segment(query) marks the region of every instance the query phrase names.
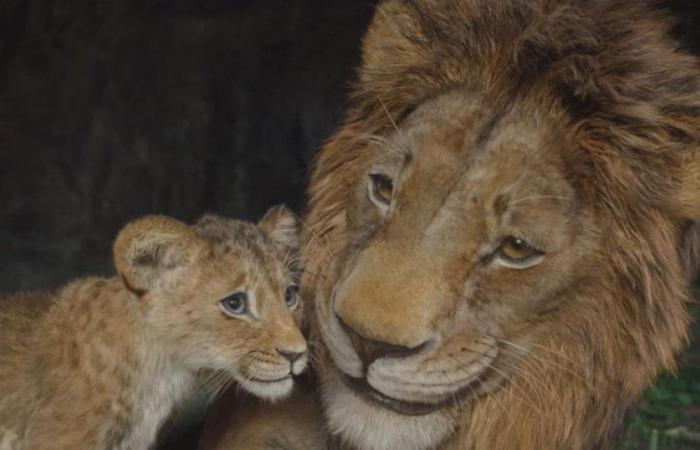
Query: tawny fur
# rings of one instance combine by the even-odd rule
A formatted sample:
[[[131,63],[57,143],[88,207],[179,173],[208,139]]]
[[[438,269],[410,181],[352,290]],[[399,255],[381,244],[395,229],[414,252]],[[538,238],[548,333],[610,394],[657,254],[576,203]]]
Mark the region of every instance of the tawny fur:
[[[199,445],[199,449],[280,450],[320,450],[324,439],[321,413],[313,397],[303,390],[298,390],[289,397],[271,406],[246,395],[231,390],[220,397],[212,411]]]
[[[214,390],[234,381],[258,395],[275,399],[288,395],[293,380],[266,383],[252,380],[275,379],[304,370],[305,355],[292,365],[277,350],[305,352],[306,343],[298,328],[298,313],[291,312],[285,300],[285,289],[295,282],[296,221],[290,211],[277,207],[257,225],[207,215],[194,227],[163,216],[149,216],[126,225],[115,241],[114,254],[118,277],[78,279],[52,294],[35,293],[19,294],[0,300],[0,450],[48,450],[103,449],[144,450],[151,447],[158,429],[175,405],[193,391],[198,370],[205,369],[215,374],[206,385]],[[220,301],[238,291],[247,291],[256,317],[230,317],[221,310]]]
[[[675,358],[687,340],[690,284],[698,269],[698,221],[700,217],[700,66],[669,35],[670,20],[643,1],[601,0],[388,0],[381,2],[364,40],[362,65],[346,121],[318,155],[310,184],[310,200],[302,246],[303,292],[312,321],[312,338],[321,341],[322,328],[337,315],[360,335],[346,342],[334,342],[345,333],[340,326],[323,335],[327,345],[316,367],[324,390],[323,406],[332,448],[428,450],[503,449],[609,449],[623,420],[661,369],[673,370]],[[457,342],[441,333],[453,326],[449,315],[464,310],[486,314],[473,330],[493,326],[511,340],[526,336],[519,355],[500,368],[503,378],[480,393],[430,415],[403,417],[361,400],[338,381],[339,369],[353,376],[362,376],[362,336],[411,347],[432,336],[437,345]],[[529,220],[525,233],[536,229],[552,250],[539,267],[519,272],[489,267],[477,257],[510,207]],[[394,167],[395,203],[382,214],[367,199],[368,172]],[[534,190],[529,207],[506,195],[504,202],[496,195],[507,186]],[[457,283],[477,271],[488,273],[470,289]],[[394,153],[411,155],[400,164],[391,162]],[[545,301],[535,297],[556,288]]]
[[[700,138],[700,73],[697,60],[682,52],[669,36],[669,20],[642,2],[601,0],[593,1],[418,0],[382,2],[365,38],[363,63],[346,122],[319,155],[311,183],[304,263],[310,274],[303,282],[309,299],[322,283],[334,283],[333,275],[323,270],[346,244],[347,196],[343,187],[356,183],[368,164],[359,135],[392,133],[394,125],[428,99],[455,87],[479,92],[484,107],[493,110],[519,108],[547,116],[560,116],[562,145],[551,149],[561,161],[568,182],[595,214],[605,240],[599,261],[589,269],[595,279],[584,294],[599,307],[569,308],[558,312],[534,352],[551,363],[542,365],[536,357],[526,360],[507,386],[454,411],[459,422],[452,436],[438,446],[448,449],[587,449],[608,447],[626,412],[633,406],[661,368],[674,369],[674,358],[685,343],[688,326],[689,276],[697,270],[698,258],[684,259],[684,233],[698,232],[687,224],[700,218],[699,146]]]

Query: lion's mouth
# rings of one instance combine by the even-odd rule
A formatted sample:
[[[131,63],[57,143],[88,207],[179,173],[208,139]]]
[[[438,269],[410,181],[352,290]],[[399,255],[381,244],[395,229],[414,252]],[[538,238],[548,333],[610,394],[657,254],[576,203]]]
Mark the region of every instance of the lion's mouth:
[[[475,396],[479,394],[479,387],[484,379],[489,376],[491,371],[487,370],[483,375],[468,385],[450,395],[449,399],[443,400],[435,403],[415,402],[411,402],[397,399],[387,396],[371,386],[364,378],[358,378],[347,375],[340,371],[339,372],[340,379],[346,386],[359,395],[368,402],[400,414],[413,416],[424,415],[443,409],[463,403],[466,398],[471,396]]]
[[[253,382],[267,384],[277,383],[292,379],[292,375],[288,373],[288,375],[282,377],[271,379],[267,379],[255,377],[249,377],[248,380]]]

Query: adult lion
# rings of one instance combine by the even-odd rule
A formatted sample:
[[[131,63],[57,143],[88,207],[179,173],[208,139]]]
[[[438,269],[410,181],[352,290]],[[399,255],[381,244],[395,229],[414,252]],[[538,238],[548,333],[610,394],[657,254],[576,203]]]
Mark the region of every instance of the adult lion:
[[[324,344],[316,367],[330,449],[596,449],[609,447],[616,428],[661,368],[673,368],[675,356],[686,340],[690,279],[697,265],[697,231],[694,221],[700,218],[700,71],[697,61],[681,51],[668,34],[667,19],[640,0],[387,0],[380,4],[364,41],[362,67],[346,122],[319,155],[311,181],[304,262],[303,292],[312,322],[312,337]],[[286,435],[267,421],[266,438]]]

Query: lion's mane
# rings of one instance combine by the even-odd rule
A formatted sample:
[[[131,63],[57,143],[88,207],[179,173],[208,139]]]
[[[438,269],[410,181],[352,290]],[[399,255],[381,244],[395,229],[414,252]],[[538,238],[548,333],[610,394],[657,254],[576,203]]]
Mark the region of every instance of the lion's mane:
[[[361,173],[364,143],[357,137],[370,133],[383,134],[426,99],[460,85],[481,93],[492,109],[519,102],[542,105],[541,98],[554,99],[551,107],[563,109],[570,119],[565,133],[577,144],[561,151],[572,186],[593,206],[609,244],[599,267],[610,282],[595,287],[595,301],[583,302],[586,307],[570,309],[550,338],[540,342],[553,354],[568,355],[547,367],[526,363],[523,370],[546,381],[547,388],[539,393],[544,412],[540,416],[514,396],[500,395],[497,406],[488,396],[463,412],[459,427],[447,448],[605,448],[626,414],[661,369],[673,369],[676,355],[685,344],[689,322],[690,282],[698,263],[697,228],[694,223],[700,216],[699,146],[700,140],[700,71],[697,60],[683,51],[670,35],[670,20],[643,1],[593,0],[389,0],[380,4],[364,41],[362,63],[345,122],[320,153],[313,170],[303,258],[305,298],[312,299],[319,283],[327,282],[333,258],[344,242],[347,189]]]

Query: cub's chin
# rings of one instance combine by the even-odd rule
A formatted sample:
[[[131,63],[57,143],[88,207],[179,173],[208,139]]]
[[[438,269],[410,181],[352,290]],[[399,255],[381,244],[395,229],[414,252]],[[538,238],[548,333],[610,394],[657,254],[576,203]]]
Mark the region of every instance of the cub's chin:
[[[274,402],[282,399],[288,396],[292,391],[294,385],[294,381],[291,375],[290,375],[283,378],[274,380],[257,379],[253,378],[236,377],[237,381],[242,388],[252,394],[260,398]]]

